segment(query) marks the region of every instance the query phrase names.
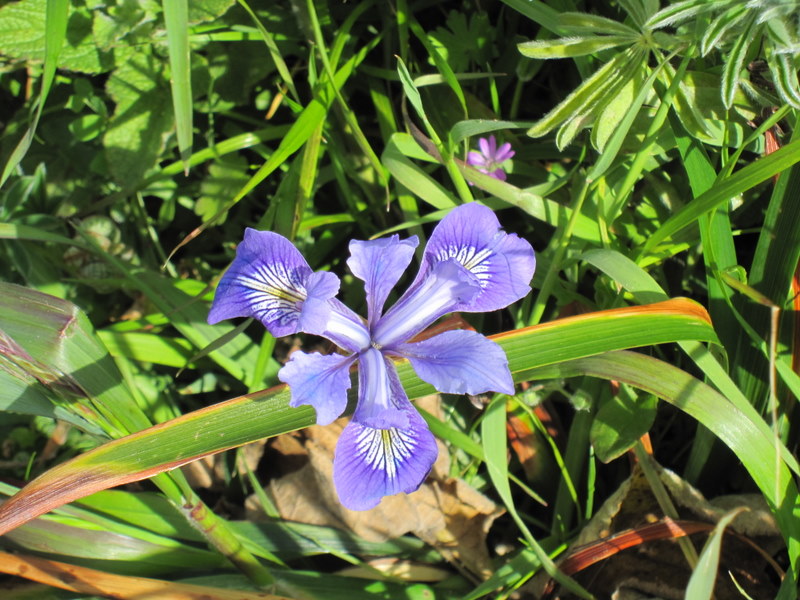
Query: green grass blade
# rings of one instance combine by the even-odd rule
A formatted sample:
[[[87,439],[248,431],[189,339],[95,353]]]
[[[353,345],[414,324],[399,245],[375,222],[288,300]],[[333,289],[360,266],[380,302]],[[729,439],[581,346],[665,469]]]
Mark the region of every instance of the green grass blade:
[[[25,156],[33,140],[49,91],[54,80],[62,45],[66,37],[70,0],[47,0],[46,11],[45,40],[45,55],[40,94],[37,100],[35,113],[28,129],[12,152],[0,176],[0,188],[3,185]]]
[[[188,0],[162,0],[167,36],[171,76],[171,87],[179,151],[184,167],[184,173],[188,176],[189,166],[188,160],[191,155],[192,143],[192,98],[188,15]]]
[[[786,145],[774,152],[744,167],[737,172],[717,183],[711,189],[697,197],[663,223],[650,237],[640,252],[640,256],[644,256],[654,250],[656,246],[679,231],[695,222],[699,216],[712,210],[719,205],[800,162],[800,139]]]
[[[712,599],[719,564],[723,535],[726,528],[745,508],[740,507],[726,513],[718,522],[702,550],[699,560],[691,576],[684,596],[693,600],[708,600]]]

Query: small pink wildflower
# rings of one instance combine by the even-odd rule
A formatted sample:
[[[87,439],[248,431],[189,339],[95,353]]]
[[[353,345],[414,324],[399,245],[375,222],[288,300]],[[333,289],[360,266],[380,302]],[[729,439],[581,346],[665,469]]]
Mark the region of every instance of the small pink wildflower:
[[[504,143],[498,149],[496,140],[494,135],[491,135],[487,138],[479,138],[479,143],[480,152],[476,151],[470,151],[467,158],[467,164],[476,168],[481,172],[499,180],[505,181],[507,177],[505,172],[502,167],[502,163],[512,158],[516,154],[511,148],[510,143]]]

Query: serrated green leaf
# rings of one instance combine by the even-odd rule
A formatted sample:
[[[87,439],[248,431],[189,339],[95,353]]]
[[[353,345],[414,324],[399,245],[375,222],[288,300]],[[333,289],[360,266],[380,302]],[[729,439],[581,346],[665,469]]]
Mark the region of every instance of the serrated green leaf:
[[[143,51],[134,55],[111,74],[106,86],[107,93],[117,104],[103,139],[103,144],[110,172],[119,185],[125,189],[135,188],[143,179],[146,172],[154,167],[164,148],[164,137],[173,124],[169,87],[163,73],[163,64],[150,53]]]
[[[6,3],[0,10],[0,53],[11,58],[39,61],[43,61],[45,57],[47,22],[46,15],[48,0],[22,0],[18,2]],[[73,15],[69,22],[69,33],[59,55],[59,67],[70,70],[93,74],[103,72],[112,66],[111,57],[99,49],[93,42],[91,12],[86,9],[73,8]]]

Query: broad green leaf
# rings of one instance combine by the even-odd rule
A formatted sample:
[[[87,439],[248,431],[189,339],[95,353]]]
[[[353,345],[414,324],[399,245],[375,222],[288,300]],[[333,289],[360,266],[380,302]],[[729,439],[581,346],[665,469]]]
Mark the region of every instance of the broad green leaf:
[[[655,420],[657,411],[657,398],[649,394],[643,394],[638,398],[633,396],[623,388],[606,402],[601,405],[593,420],[590,433],[591,442],[599,459],[604,462],[609,462],[617,458],[632,448],[635,443],[649,430]]]
[[[551,40],[536,40],[522,43],[518,45],[519,52],[529,58],[546,60],[550,59],[583,56],[622,45],[631,45],[636,39],[628,36],[616,35],[614,36],[591,36],[562,38]]]
[[[502,0],[505,4],[553,33],[560,35],[566,34],[560,22],[560,12],[540,0]]]
[[[81,415],[97,427],[101,427],[109,434],[120,436],[128,432],[148,427],[151,423],[138,408],[108,352],[96,338],[92,327],[85,315],[72,303],[16,285],[0,282],[0,329],[28,354],[28,361],[20,362],[18,355],[12,357],[29,375],[47,388],[52,388],[54,396],[60,395],[77,404],[73,410],[76,415]]]
[[[460,121],[453,126],[449,133],[449,138],[453,147],[465,139],[469,137],[506,129],[529,128],[532,123],[523,122],[480,119],[469,119],[471,120]]]
[[[565,226],[569,221],[573,213],[571,209],[552,200],[526,190],[518,188],[510,183],[496,179],[469,166],[460,164],[459,167],[468,181],[492,195],[494,199],[487,200],[485,204],[495,207],[497,199],[508,205],[515,206],[534,218],[555,227]],[[596,222],[580,212],[575,219],[573,235],[583,240],[599,242],[599,230]]]
[[[284,385],[210,406],[106,444],[49,470],[0,507],[0,534],[60,505],[100,490],[145,478],[190,462],[198,458],[263,438],[305,427],[314,423],[314,411],[311,407],[289,408],[290,393]],[[506,352],[512,373],[524,373],[533,368],[613,350],[687,339],[715,341],[716,337],[703,308],[690,300],[679,299],[657,304],[590,313],[498,335],[492,337]],[[397,364],[400,377],[410,398],[417,398],[434,392],[432,387],[416,378],[408,363],[402,362]]]
[[[195,205],[195,212],[205,223],[216,216],[249,178],[247,173],[248,167],[246,159],[240,155],[230,157],[216,161],[208,166],[208,174],[202,181],[200,185],[200,195]],[[216,218],[218,224],[225,223],[226,213]]]
[[[5,3],[0,10],[0,54],[10,58],[37,61],[47,60],[46,53],[56,49],[46,47],[49,42],[57,42],[52,26],[62,27],[65,33],[67,26],[67,9],[70,3],[66,0],[20,0],[22,1]],[[91,13],[88,8],[73,6],[72,9],[77,16],[71,19],[69,25],[69,36],[60,35],[65,42],[58,56],[58,66],[69,70],[95,74],[106,70],[112,65],[111,56],[96,46],[93,39]],[[47,11],[51,8],[61,12],[59,16],[48,22]]]
[[[113,71],[106,85],[106,91],[117,105],[110,120],[103,141],[110,172],[118,184],[127,190],[137,187],[143,179],[146,172],[154,167],[164,148],[164,138],[174,122],[169,89],[163,71],[163,65],[151,52],[143,51],[135,54]]]
[[[109,330],[99,330],[98,335],[108,349],[112,356],[122,356],[143,362],[164,365],[178,368],[193,367],[189,362],[194,354],[194,346],[183,338],[175,338],[159,334],[140,332],[117,332]]]

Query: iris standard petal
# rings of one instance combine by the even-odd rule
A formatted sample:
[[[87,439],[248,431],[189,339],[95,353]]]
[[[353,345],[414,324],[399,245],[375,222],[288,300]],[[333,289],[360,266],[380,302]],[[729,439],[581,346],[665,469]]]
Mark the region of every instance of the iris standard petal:
[[[436,265],[449,259],[454,259],[477,278],[482,290],[469,300],[457,306],[453,310],[472,312],[486,312],[503,308],[528,294],[530,290],[529,284],[535,269],[535,257],[533,249],[527,241],[514,234],[507,234],[501,230],[499,222],[491,209],[477,203],[469,203],[455,208],[437,225],[428,242],[420,271],[411,287],[418,285]]]
[[[359,355],[359,398],[354,418],[366,426],[384,429],[392,427],[405,428],[408,424],[406,411],[401,409],[409,402],[400,382],[393,364],[378,349],[370,348]]]
[[[212,324],[228,318],[244,316],[257,318],[276,337],[294,334],[301,330],[301,312],[305,322],[317,323],[327,318],[330,308],[324,300],[331,298],[337,293],[339,285],[338,277],[330,273],[322,273],[312,281],[315,301],[304,307],[308,294],[307,285],[312,275],[312,270],[300,253],[289,240],[277,234],[247,228],[243,242],[237,248],[236,257],[220,281],[208,317],[208,322]]]
[[[396,284],[411,261],[414,251],[418,244],[418,238],[414,236],[401,241],[397,234],[390,237],[366,241],[355,240],[351,241],[349,247],[352,256],[346,261],[354,275],[365,282],[366,297],[368,306],[368,321],[372,324],[379,318],[385,302],[392,289]]]
[[[481,291],[478,279],[454,260],[443,260],[434,264],[420,283],[411,287],[379,321],[373,328],[372,335],[373,343],[379,347],[390,347],[395,344],[404,342],[423,330],[443,315],[453,311],[455,307],[469,303],[473,297]]]
[[[347,391],[351,385],[349,367],[355,359],[355,354],[348,357],[336,354],[324,355],[318,353],[307,353],[296,351],[278,373],[279,380],[289,385],[291,394],[290,406],[295,407],[303,405],[311,405],[316,411],[318,425],[326,425],[338,418],[347,407]]]
[[[378,429],[365,425],[354,418],[344,429],[336,446],[333,469],[334,481],[341,503],[350,510],[365,510],[375,507],[383,497],[403,492],[409,493],[418,489],[429,473],[437,457],[438,451],[435,440],[426,423],[406,399],[403,410],[407,415],[407,426],[403,428]]]
[[[405,344],[396,348],[397,354],[408,358],[418,376],[441,392],[456,394],[476,394],[494,391],[509,394],[514,394],[514,385],[505,353],[499,345],[476,332],[464,330],[455,330],[445,332],[423,341]]]

